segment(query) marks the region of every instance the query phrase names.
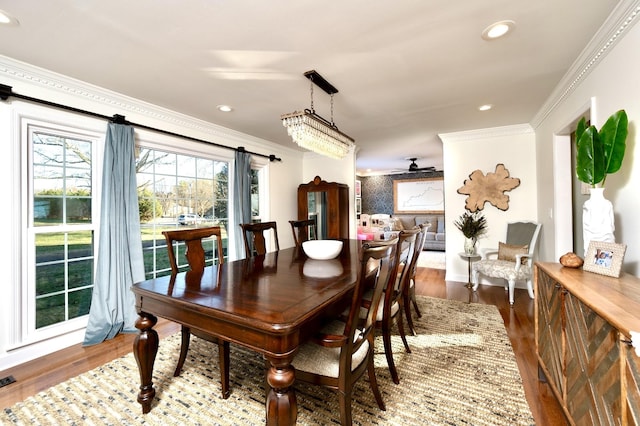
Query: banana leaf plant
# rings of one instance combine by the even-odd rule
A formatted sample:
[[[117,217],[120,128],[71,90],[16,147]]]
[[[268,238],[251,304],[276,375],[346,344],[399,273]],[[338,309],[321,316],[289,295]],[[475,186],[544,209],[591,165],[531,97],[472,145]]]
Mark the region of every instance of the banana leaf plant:
[[[625,152],[628,132],[628,120],[625,110],[620,110],[611,115],[599,131],[592,125],[587,127],[584,116],[579,122],[576,131],[576,142],[577,146],[576,157],[576,173],[579,180],[594,187],[598,184],[603,188],[605,183],[607,174],[615,173],[620,169]]]

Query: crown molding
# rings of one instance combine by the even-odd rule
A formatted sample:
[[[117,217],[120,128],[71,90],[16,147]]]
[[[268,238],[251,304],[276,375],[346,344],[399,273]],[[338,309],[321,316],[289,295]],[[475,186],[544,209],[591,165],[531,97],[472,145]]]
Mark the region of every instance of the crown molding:
[[[572,93],[579,84],[583,80],[591,73],[597,63],[599,63],[637,22],[640,14],[640,0],[627,1],[621,0],[618,4],[561,80],[542,107],[530,122],[534,130],[547,118],[564,99]]]
[[[41,98],[44,90],[56,99],[45,99],[45,100],[78,108],[85,109],[81,106],[89,102],[97,109],[92,112],[102,115],[109,116],[116,114],[127,116],[132,114],[137,118],[132,121],[142,125],[155,126],[141,121],[161,122],[207,135],[212,141],[217,143],[222,140],[233,145],[237,144],[240,146],[252,143],[270,150],[286,151],[300,155],[300,151],[263,139],[246,134],[149,103],[60,74],[0,55],[0,84],[10,85],[16,93],[35,98]]]
[[[528,124],[517,124],[519,125],[514,125],[490,128],[464,131],[438,134],[439,137],[443,143],[469,141],[481,139],[488,139],[500,137],[533,134],[534,132],[533,128]]]

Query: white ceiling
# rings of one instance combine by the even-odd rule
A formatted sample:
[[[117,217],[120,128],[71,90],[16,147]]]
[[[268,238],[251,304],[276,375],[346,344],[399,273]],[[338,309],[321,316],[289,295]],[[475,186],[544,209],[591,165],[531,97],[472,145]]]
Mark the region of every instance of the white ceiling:
[[[111,90],[289,147],[293,145],[280,121],[281,114],[310,107],[309,81],[302,74],[314,68],[340,91],[334,98],[334,119],[339,128],[357,141],[357,169],[381,172],[408,167],[407,157],[419,157],[418,165],[442,168],[442,146],[437,134],[530,122],[556,85],[617,4],[618,0],[401,0],[357,0],[327,1],[293,0],[83,0],[0,0],[0,8],[20,20],[18,26],[0,27],[0,54]],[[501,40],[484,41],[480,33],[491,23],[508,19],[516,22],[516,30]],[[329,96],[316,87],[314,94],[314,109],[323,117],[330,119]],[[230,104],[235,110],[226,114],[215,110],[218,104]],[[489,102],[495,108],[481,114],[476,107]]]

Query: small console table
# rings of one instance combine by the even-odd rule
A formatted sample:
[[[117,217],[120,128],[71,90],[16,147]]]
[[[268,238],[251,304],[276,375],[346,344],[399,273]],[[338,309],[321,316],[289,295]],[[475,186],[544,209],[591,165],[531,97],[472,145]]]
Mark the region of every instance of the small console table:
[[[461,252],[457,254],[461,257],[467,260],[468,266],[468,283],[464,286],[470,289],[474,286],[471,282],[471,272],[472,262],[482,257],[478,254],[470,254],[465,252]]]

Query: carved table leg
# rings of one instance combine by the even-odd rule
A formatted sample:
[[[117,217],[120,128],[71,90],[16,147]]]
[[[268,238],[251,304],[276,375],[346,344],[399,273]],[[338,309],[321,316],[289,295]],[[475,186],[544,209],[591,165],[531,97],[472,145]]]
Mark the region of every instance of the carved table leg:
[[[140,311],[139,317],[136,322],[135,327],[139,329],[140,333],[135,339],[133,345],[133,352],[139,369],[141,384],[137,400],[142,405],[143,415],[150,411],[152,402],[155,396],[155,389],[153,388],[152,375],[155,359],[158,349],[158,343],[159,341],[157,332],[151,328],[157,323],[157,317]]]
[[[266,417],[267,425],[295,425],[297,418],[297,402],[295,392],[292,387],[295,379],[295,369],[290,365],[291,359],[275,359],[269,358],[270,366],[266,375],[267,382],[270,387],[266,401]]]

